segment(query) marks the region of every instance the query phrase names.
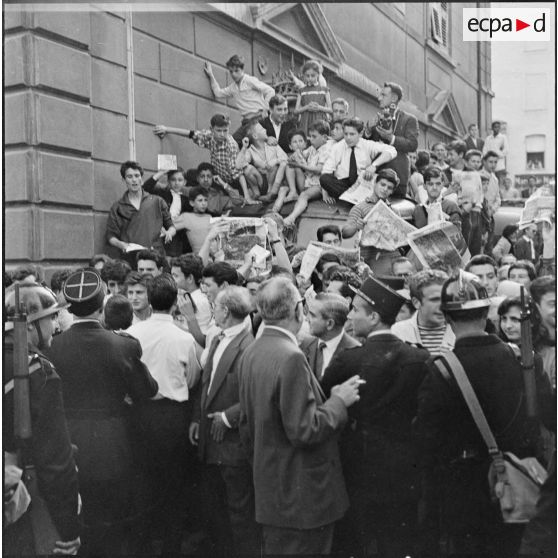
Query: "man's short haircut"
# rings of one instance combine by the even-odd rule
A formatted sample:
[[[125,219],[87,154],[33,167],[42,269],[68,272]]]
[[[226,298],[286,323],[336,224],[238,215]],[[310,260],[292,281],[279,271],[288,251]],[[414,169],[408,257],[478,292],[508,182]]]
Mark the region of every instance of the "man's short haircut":
[[[169,311],[176,302],[178,290],[174,279],[169,273],[164,273],[158,276],[150,278],[147,284],[147,288],[148,300],[154,311]]]
[[[424,181],[425,183],[429,182],[432,178],[441,178],[442,176],[442,170],[437,167],[433,166],[429,166],[424,170],[423,175]]]
[[[348,127],[352,127],[356,129],[358,133],[362,132],[364,128],[364,123],[360,118],[356,117],[350,117],[352,118],[347,118],[343,120],[343,128]]]
[[[230,264],[226,262],[216,262],[208,265],[203,269],[202,276],[205,278],[212,278],[217,285],[220,286],[226,282],[230,285],[237,285],[238,281],[238,274],[235,268]]]
[[[106,263],[100,272],[101,277],[107,284],[109,280],[110,281],[115,281],[119,283],[124,283],[127,276],[132,270],[130,266],[126,261],[122,260],[113,260]]]
[[[498,158],[498,154],[494,151],[492,150],[490,150],[486,152],[483,157],[482,160],[485,161],[489,158],[492,157]]]
[[[24,279],[30,275],[34,276],[37,283],[39,283],[41,279],[39,270],[35,265],[31,264],[24,264],[17,267],[12,273],[12,277],[13,281],[20,281]]]
[[[491,128],[494,127],[495,124],[497,124],[501,125],[501,121],[497,120],[494,120],[491,125]]]
[[[122,164],[120,168],[120,173],[122,178],[125,178],[126,171],[129,169],[137,170],[139,171],[141,176],[145,175],[144,174],[144,171],[140,164],[135,161],[128,160],[123,163]]]
[[[397,102],[398,102],[402,99],[403,95],[403,90],[401,86],[396,83],[392,82],[385,82],[383,85],[384,89],[385,88],[389,87],[392,93],[394,93],[397,97]]]
[[[466,153],[467,149],[466,143],[464,141],[460,140],[455,140],[451,142],[450,142],[447,147],[448,151],[451,150],[455,151],[458,155],[462,156]]]
[[[265,323],[272,324],[285,320],[291,319],[294,317],[297,305],[301,298],[299,293],[293,282],[286,278],[282,277],[274,277],[263,282],[258,288],[256,296],[256,305]]]
[[[482,158],[482,152],[478,150],[474,149],[467,150],[464,156],[464,160],[469,161],[470,158],[474,156],[478,156],[478,157]]]
[[[230,286],[218,292],[215,303],[226,307],[234,318],[238,320],[244,319],[252,310],[252,305],[250,293],[246,288],[238,286]]]
[[[127,276],[125,280],[125,284],[126,288],[132,286],[136,285],[140,285],[147,288],[147,284],[152,275],[148,273],[140,273],[136,271],[131,271]]]
[[[491,265],[493,268],[495,273],[497,273],[497,265],[493,258],[488,255],[484,254],[477,254],[470,259],[467,263],[465,267],[465,271],[470,271],[471,268],[475,266],[486,265]]]
[[[333,319],[334,323],[336,327],[343,327],[347,319],[348,314],[350,310],[349,304],[343,296],[333,293],[318,293],[314,299],[315,300],[321,303],[319,312],[324,320]]]
[[[133,319],[133,308],[129,299],[123,295],[117,294],[110,297],[107,301],[104,308],[104,321],[106,329],[113,330],[127,329],[132,325]]]
[[[378,171],[376,175],[375,181],[377,182],[378,180],[383,179],[387,180],[392,183],[394,187],[398,186],[400,181],[399,177],[396,171],[389,168],[385,168]]]
[[[235,69],[237,68],[244,69],[245,63],[244,57],[242,57],[236,54],[234,54],[225,64],[228,69]]]
[[[347,112],[348,112],[349,108],[349,104],[348,101],[343,98],[340,97],[335,99],[331,102],[332,107],[336,104],[342,104]],[[335,121],[332,123],[334,124],[337,122]]]
[[[509,241],[509,238],[518,231],[518,225],[516,224],[508,224],[503,228],[501,236],[505,238]]]
[[[214,175],[216,173],[212,164],[208,162],[201,162],[196,169],[196,174],[198,175],[202,172],[208,170]]]
[[[110,261],[112,261],[112,258],[105,254],[95,254],[89,261],[88,265],[89,267],[93,267],[100,262],[104,262],[102,263],[105,264]]]
[[[208,193],[207,189],[201,186],[197,186],[191,188],[188,195],[188,198],[190,202],[194,202],[198,196],[203,196],[208,199]]]
[[[272,96],[269,101],[269,108],[272,109],[276,106],[278,106],[283,104],[288,101],[287,100],[284,96],[278,94]]]
[[[533,280],[530,286],[530,293],[534,301],[539,305],[541,300],[544,295],[550,292],[554,292],[556,288],[556,278],[550,275],[546,275],[537,278]]]
[[[508,272],[508,279],[513,269],[522,269],[527,271],[530,281],[535,280],[536,276],[536,270],[534,265],[530,261],[524,260],[518,260],[510,265]]]
[[[423,293],[424,289],[432,285],[443,285],[448,278],[448,275],[443,271],[439,270],[425,269],[413,274],[409,279],[409,288],[411,297],[422,301]]]
[[[290,144],[291,141],[294,136],[299,135],[303,138],[305,142],[307,141],[307,137],[305,131],[301,129],[296,129],[289,131],[289,132],[287,136]]]
[[[430,154],[428,151],[424,150],[418,150],[417,153],[417,158],[415,163],[415,167],[418,169],[422,169],[426,167],[430,164]]]
[[[187,179],[186,172],[182,167],[177,166],[177,167],[178,168],[167,171],[166,176],[167,174],[167,179],[170,180],[175,174],[180,173],[182,174],[185,180]]]
[[[218,127],[229,127],[230,125],[230,116],[219,113],[212,116],[210,120],[210,124],[211,128]]]
[[[307,70],[311,69],[315,71],[319,74],[321,70],[320,64],[315,60],[307,60],[303,65],[301,69],[301,73],[304,74]]]
[[[270,272],[269,277],[284,277],[289,279],[292,281],[296,280],[293,274],[288,268],[276,264],[272,264]]]
[[[472,123],[468,125],[467,129],[470,133],[470,131],[473,127],[477,127],[478,129],[478,125],[476,123]]]
[[[341,241],[342,237],[341,231],[339,227],[335,225],[325,225],[318,228],[316,232],[318,241],[322,242],[323,240],[324,234],[328,233],[335,234]]]
[[[328,136],[330,133],[330,128],[329,123],[323,120],[317,120],[308,126],[308,134],[312,131],[318,132],[318,134]]]
[[[203,267],[203,260],[199,255],[193,254],[183,254],[182,256],[171,258],[171,267],[179,267],[186,278],[190,275],[192,275],[196,285],[199,285],[202,277]]]
[[[151,250],[146,249],[144,250],[139,250],[136,256],[136,267],[137,269],[137,264],[140,260],[147,261],[151,261],[155,262],[157,268],[161,268],[163,265],[163,257],[156,252]]]
[[[316,266],[316,271],[322,274],[324,265],[330,263],[335,263],[340,265],[340,258],[335,253],[329,252],[324,252],[320,257]]]
[[[391,268],[392,274],[394,269],[396,265],[405,263],[409,263],[414,267],[412,268],[416,268],[415,264],[408,258],[405,256],[400,256],[392,260]]]
[[[362,286],[362,281],[358,274],[344,266],[333,266],[329,268],[324,273],[323,281],[329,283],[336,281],[342,282],[340,289],[341,296],[348,297],[352,300],[355,294],[351,287],[358,289]]]
[[[64,269],[55,271],[51,277],[50,283],[50,287],[53,292],[58,293],[62,291],[63,284],[66,280],[75,270],[70,268],[66,268]]]
[[[431,150],[433,151],[435,150],[437,146],[441,146],[445,149],[447,150],[447,145],[443,142],[437,142],[432,145]]]

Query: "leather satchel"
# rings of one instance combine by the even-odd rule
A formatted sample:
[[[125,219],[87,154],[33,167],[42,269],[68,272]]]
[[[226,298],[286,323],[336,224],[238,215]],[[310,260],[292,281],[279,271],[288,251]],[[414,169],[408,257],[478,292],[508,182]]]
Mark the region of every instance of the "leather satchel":
[[[447,379],[452,375],[456,382],[469,409],[477,427],[487,447],[491,462],[488,477],[491,496],[493,500],[499,502],[503,523],[527,523],[533,518],[540,492],[540,488],[547,478],[547,472],[535,457],[520,459],[510,452],[501,452],[491,430],[471,384],[459,360],[453,352],[444,353],[442,358],[446,361],[447,367],[442,363],[442,359],[437,359],[435,363],[443,377]]]

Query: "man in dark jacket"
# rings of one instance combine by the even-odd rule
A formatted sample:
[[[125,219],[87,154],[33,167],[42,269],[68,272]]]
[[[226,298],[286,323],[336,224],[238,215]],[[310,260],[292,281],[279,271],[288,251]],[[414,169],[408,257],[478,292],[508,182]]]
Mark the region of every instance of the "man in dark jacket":
[[[416,117],[401,110],[399,104],[403,96],[403,91],[400,85],[389,82],[384,84],[379,97],[380,110],[390,112],[389,118],[378,118],[375,124],[371,129],[370,134],[366,136],[375,141],[379,141],[394,146],[398,155],[390,162],[385,164],[384,168],[391,168],[396,172],[400,180],[399,185],[393,195],[397,197],[403,197],[407,195],[407,184],[410,173],[410,161],[407,154],[417,151],[419,129]]]
[[[70,304],[69,310],[75,317],[73,325],[54,339],[48,354],[61,377],[67,418],[72,442],[78,446],[77,460],[81,495],[83,500],[84,532],[84,549],[88,552],[100,552],[111,556],[119,553],[125,532],[124,527],[129,528],[124,522],[132,512],[130,505],[131,498],[138,487],[133,484],[133,462],[130,426],[130,407],[125,400],[128,395],[135,404],[154,396],[159,386],[140,359],[142,352],[138,341],[126,334],[122,335],[104,329],[99,322],[104,296],[101,279],[95,269],[87,269],[76,272],[66,280],[63,289],[64,297]]]
[[[416,399],[419,386],[426,373],[425,361],[430,357],[428,351],[407,345],[391,333],[390,329],[405,299],[386,285],[373,278],[368,278],[356,293],[349,316],[355,336],[367,338],[361,347],[346,350],[333,359],[324,374],[322,385],[327,396],[332,386],[344,381],[356,373],[367,382],[360,388],[360,399],[349,411],[349,427],[345,429],[341,441],[341,456],[351,507],[344,521],[344,527],[337,545],[344,550],[353,545],[352,550],[360,555],[377,555],[388,558],[413,554],[415,521],[418,499],[418,477],[416,473],[416,461],[410,425],[416,413]]]
[[[209,527],[208,531],[214,545],[211,556],[229,556],[234,553],[245,555],[257,554],[260,548],[254,516],[254,499],[251,468],[241,445],[238,428],[240,411],[238,383],[240,371],[239,365],[240,357],[253,340],[252,331],[246,327],[245,320],[251,309],[251,299],[246,288],[231,286],[219,292],[215,300],[214,311],[215,324],[221,329],[221,334],[215,337],[211,344],[203,370],[201,385],[195,394],[193,417],[189,430],[190,443],[198,446],[198,455],[203,464],[202,476],[204,510]]]
[[[422,485],[423,489],[420,520],[424,556],[438,556],[440,539],[446,543],[445,551],[451,555],[499,558],[514,556],[518,549],[524,524],[503,524],[498,502],[491,501],[487,479],[490,461],[487,448],[448,366],[443,356],[437,357],[446,373],[438,369],[435,361],[428,361],[429,373],[420,389],[418,402],[417,431],[421,452]],[[442,309],[456,336],[456,343],[453,352],[460,362],[471,384],[500,450],[512,452],[519,458],[535,455],[537,425],[527,418],[524,387],[521,366],[512,349],[497,337],[485,332],[490,299],[476,276],[461,271],[459,276],[449,279],[442,288]],[[554,420],[548,379],[541,372],[536,378],[539,415],[551,429]]]
[[[78,515],[78,477],[63,407],[61,382],[51,362],[41,354],[51,343],[56,326],[56,317],[60,307],[52,293],[37,284],[20,285],[20,302],[27,314],[27,346],[23,349],[28,353],[29,369],[29,400],[31,419],[31,439],[22,451],[22,456],[27,463],[32,462],[36,471],[40,495],[44,500],[60,538],[48,552],[76,553],[80,546]],[[14,350],[22,350],[14,345],[13,322],[7,321],[3,363],[3,443],[5,452],[14,453],[21,447],[21,441],[16,439],[14,429]],[[3,527],[3,555],[35,555],[30,519],[28,510],[15,523]],[[15,294],[12,290],[6,297],[5,310],[9,320],[16,314]],[[6,510],[6,484],[4,504]],[[18,466],[26,465],[20,461]]]
[[[261,124],[266,131],[268,137],[272,137],[276,138],[279,145],[284,152],[288,154],[292,152],[288,135],[290,131],[295,128],[295,123],[291,120],[286,120],[289,115],[287,99],[281,95],[274,95],[269,101],[270,112],[268,116],[260,121]]]

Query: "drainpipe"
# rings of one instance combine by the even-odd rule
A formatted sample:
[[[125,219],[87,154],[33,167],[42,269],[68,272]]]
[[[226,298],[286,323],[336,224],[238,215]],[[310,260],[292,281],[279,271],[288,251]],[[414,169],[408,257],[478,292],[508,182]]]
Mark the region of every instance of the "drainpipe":
[[[135,110],[134,87],[134,69],[133,46],[133,32],[132,9],[130,4],[126,12],[126,17],[125,21],[126,25],[127,66],[128,104],[128,134],[129,156],[130,160],[136,160],[136,148],[135,125]]]
[[[481,48],[482,42],[477,40],[477,107],[477,123],[479,130],[479,137],[482,137],[481,126],[482,128],[482,101],[483,97],[482,92],[482,87],[481,52]],[[482,3],[478,2],[476,4],[477,9],[480,9]]]

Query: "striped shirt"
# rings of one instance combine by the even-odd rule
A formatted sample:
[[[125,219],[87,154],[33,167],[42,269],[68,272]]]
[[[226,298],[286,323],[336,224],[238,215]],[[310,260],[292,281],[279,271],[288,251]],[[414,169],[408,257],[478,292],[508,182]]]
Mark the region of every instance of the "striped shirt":
[[[424,327],[419,324],[418,326],[420,338],[422,346],[428,350],[431,355],[436,356],[441,354],[440,348],[442,344],[446,330],[446,324],[440,327],[432,328]]]

